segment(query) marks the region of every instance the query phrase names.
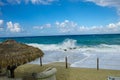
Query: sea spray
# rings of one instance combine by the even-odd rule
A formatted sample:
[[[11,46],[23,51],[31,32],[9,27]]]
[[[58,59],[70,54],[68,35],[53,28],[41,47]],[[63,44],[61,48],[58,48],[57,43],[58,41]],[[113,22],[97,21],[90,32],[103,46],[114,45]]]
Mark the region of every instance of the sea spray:
[[[33,43],[27,44],[31,46],[37,47],[43,50],[58,50],[71,49],[75,49],[79,46],[76,45],[77,43],[76,44],[77,40],[70,39],[66,39],[62,42],[57,44],[41,44]]]
[[[66,61],[64,59],[67,55],[68,57],[68,61],[71,65],[71,67],[83,67],[92,68],[96,68],[96,58],[99,57],[101,62],[100,63],[100,68],[107,69],[111,69],[120,70],[120,65],[118,65],[119,61],[120,61],[119,56],[120,58],[120,45],[112,45],[104,44],[88,46],[87,45],[82,46],[78,45],[76,40],[68,39],[64,40],[62,43],[56,44],[35,44],[37,43],[27,44],[35,47],[37,47],[43,50],[45,54],[43,58],[43,63],[45,64],[53,62],[62,62]],[[35,64],[39,64],[39,60],[40,59],[36,60],[30,63]],[[67,49],[65,52],[64,49]],[[73,48],[76,47],[75,49]]]
[[[61,48],[66,49],[75,49],[77,47],[76,43],[77,45],[77,40],[70,39],[66,39],[62,42],[61,47]]]

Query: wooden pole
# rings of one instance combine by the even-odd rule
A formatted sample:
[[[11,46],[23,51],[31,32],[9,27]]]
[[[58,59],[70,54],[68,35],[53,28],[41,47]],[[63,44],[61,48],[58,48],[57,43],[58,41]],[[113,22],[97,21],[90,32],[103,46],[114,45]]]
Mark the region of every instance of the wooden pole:
[[[99,70],[99,58],[97,58],[97,70]]]
[[[67,57],[65,57],[65,58],[66,70],[68,68]]]
[[[42,58],[40,56],[40,66],[42,66]]]

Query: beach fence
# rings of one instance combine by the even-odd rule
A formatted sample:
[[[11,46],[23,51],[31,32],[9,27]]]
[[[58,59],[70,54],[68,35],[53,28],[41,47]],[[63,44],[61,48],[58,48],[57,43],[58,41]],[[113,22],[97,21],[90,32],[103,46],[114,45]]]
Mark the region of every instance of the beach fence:
[[[68,57],[66,55],[65,60],[65,66],[67,70],[68,67]],[[97,64],[96,62],[97,66],[98,67],[96,67],[98,71],[99,69],[99,58],[97,58]]]
[[[42,57],[40,57],[40,66],[42,66]]]
[[[68,62],[67,57],[66,55],[65,60],[66,70],[68,67]]]
[[[97,58],[97,70],[99,70],[99,58]]]
[[[68,67],[68,60],[66,55],[65,60],[65,66],[67,70]],[[40,66],[42,66],[42,57],[40,57]]]
[[[119,65],[120,59],[113,59],[115,58],[111,59],[107,59],[103,58],[105,59],[97,57],[96,60],[94,57],[93,61],[91,58],[92,61],[86,60],[88,61],[83,62],[83,63],[83,64],[81,62],[80,66],[83,67],[85,66],[83,66],[81,66],[85,64],[84,63],[86,63],[88,62],[90,66],[86,66],[85,67],[92,68],[96,68],[96,70],[105,69],[115,69],[120,70],[120,63]],[[65,67],[66,69],[70,67],[68,65],[69,63],[69,57],[65,57]],[[93,67],[90,67],[91,66]]]
[[[111,59],[107,59],[103,58],[105,59],[97,57],[95,60],[95,58],[90,60],[87,60],[80,64],[80,67],[84,67],[85,69],[85,67],[92,68],[96,68],[96,70],[103,69],[116,69],[120,70],[120,64],[118,64],[120,61],[120,59],[114,59],[116,58]],[[65,63],[65,68],[68,69],[69,67],[69,57],[65,56],[65,61],[64,59]],[[40,66],[42,66],[42,59],[40,56]],[[90,66],[83,66],[86,65],[88,62]],[[85,63],[86,63],[85,65],[84,63]],[[92,60],[92,61],[91,62],[91,60]],[[93,67],[90,67],[91,66]]]

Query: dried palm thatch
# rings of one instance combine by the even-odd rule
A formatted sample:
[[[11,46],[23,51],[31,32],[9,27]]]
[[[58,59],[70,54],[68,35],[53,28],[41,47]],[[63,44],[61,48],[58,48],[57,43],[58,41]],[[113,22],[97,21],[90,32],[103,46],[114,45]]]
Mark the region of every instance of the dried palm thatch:
[[[41,57],[45,54],[39,49],[31,46],[29,46],[25,44],[19,43],[14,40],[7,40],[2,43],[0,43],[0,66],[5,68],[5,67],[14,65],[19,64],[20,65],[34,60],[39,57]]]

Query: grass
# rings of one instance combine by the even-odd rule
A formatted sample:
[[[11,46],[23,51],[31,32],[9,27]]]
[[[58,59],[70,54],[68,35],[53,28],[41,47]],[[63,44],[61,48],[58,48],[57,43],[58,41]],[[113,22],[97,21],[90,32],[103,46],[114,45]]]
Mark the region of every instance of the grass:
[[[96,69],[82,68],[75,68],[71,67],[67,69],[65,67],[65,63],[52,63],[50,64],[44,65],[41,67],[40,65],[32,64],[26,64],[19,67],[15,70],[15,77],[17,77],[17,78],[25,76],[25,75],[30,76],[32,76],[30,75],[34,72],[41,72],[45,70],[46,68],[51,67],[55,67],[57,69],[56,78],[58,80],[107,80],[107,77],[110,76],[119,76],[120,78],[120,70],[109,70],[101,69],[97,71]]]

